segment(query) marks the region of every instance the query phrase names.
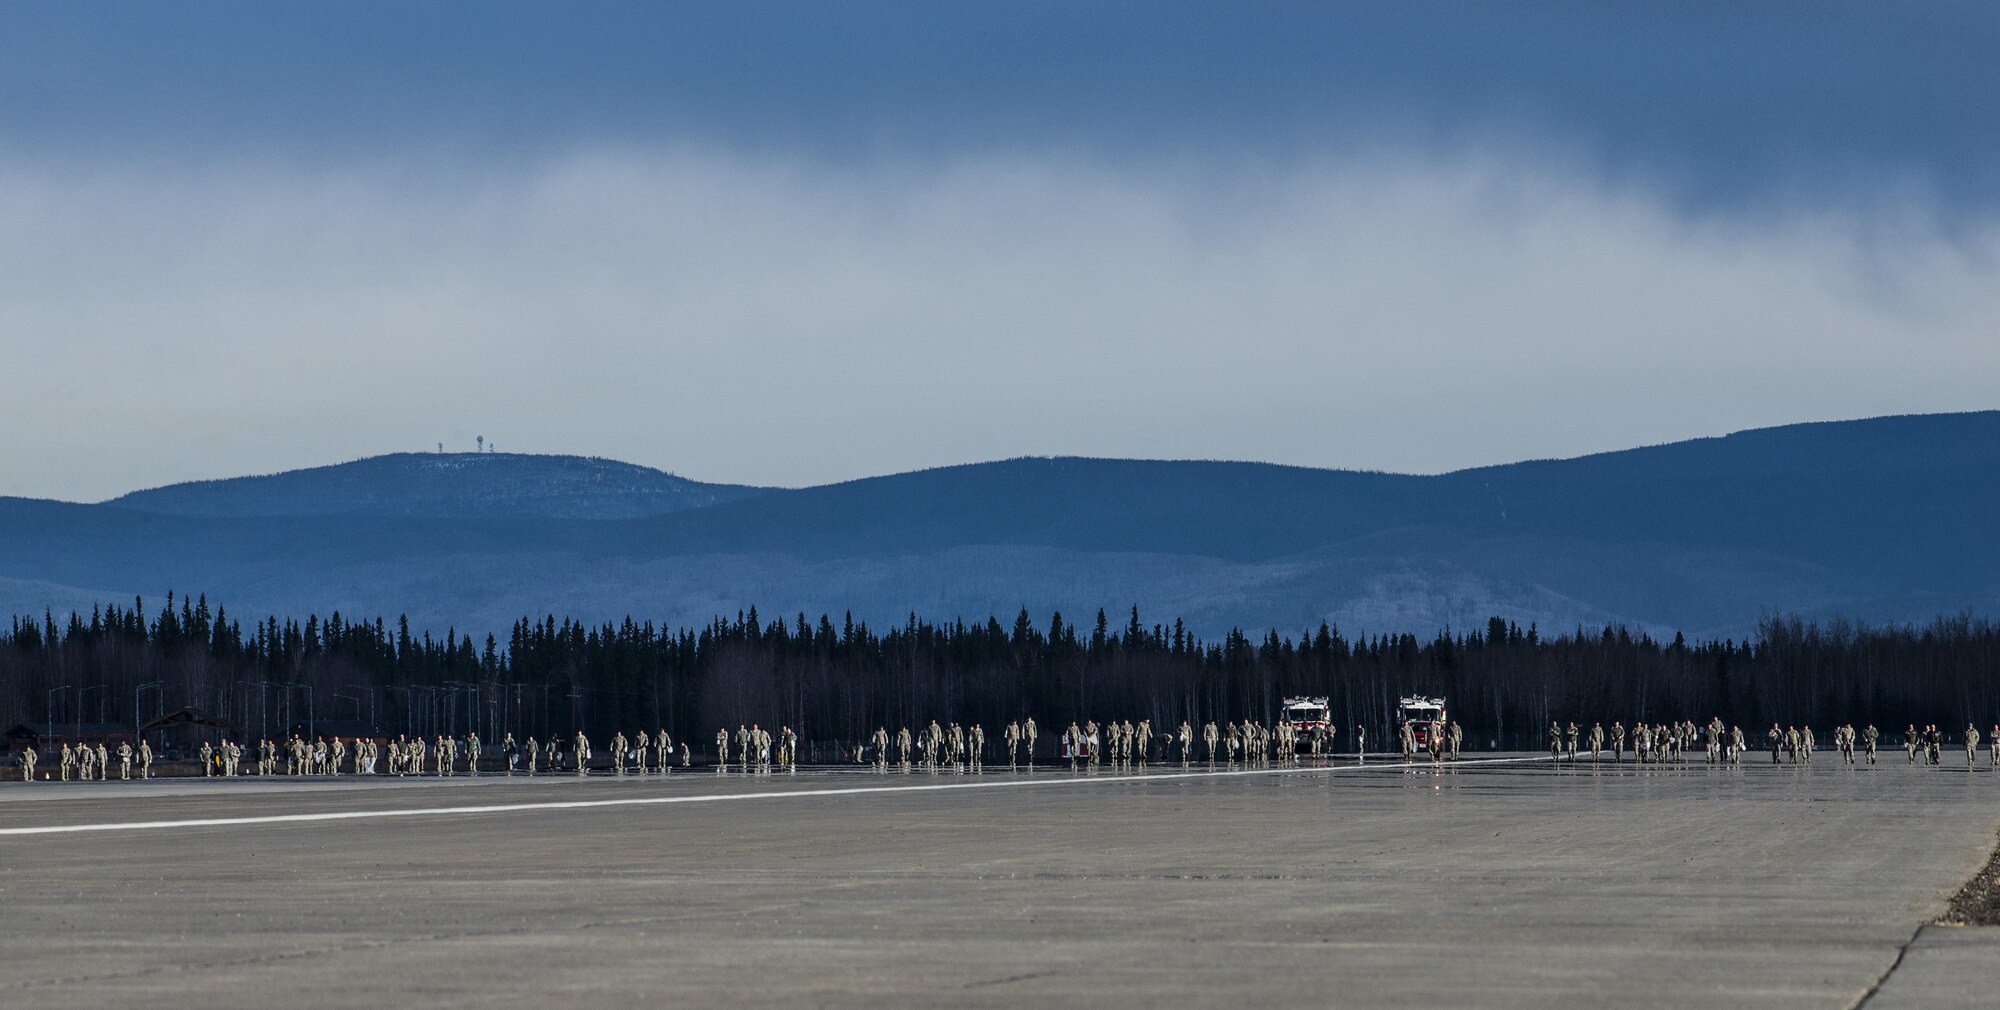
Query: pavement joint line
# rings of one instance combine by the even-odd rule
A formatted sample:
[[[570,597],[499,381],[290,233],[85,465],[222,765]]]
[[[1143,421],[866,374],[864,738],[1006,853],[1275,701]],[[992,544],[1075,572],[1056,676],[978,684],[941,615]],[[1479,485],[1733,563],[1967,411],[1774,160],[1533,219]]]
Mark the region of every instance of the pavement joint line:
[[[1911,948],[1931,924],[1926,923],[1919,925],[1909,938],[1898,946],[1894,960],[1874,981],[1867,991],[1852,1006],[1851,1010],[1862,1010],[1877,996],[1893,974],[1900,968]]]
[[[248,816],[0,828],[0,837],[208,827],[303,823],[424,816],[447,816],[751,800],[937,791],[978,788],[1008,788],[1096,783],[1151,782],[1249,776],[1397,770],[1413,767],[1390,759],[1377,765],[1307,766],[1155,774],[1000,780],[910,785],[849,787],[720,794],[632,797],[598,800],[543,801],[523,803]],[[1457,767],[1551,761],[1550,757],[1539,756],[1475,759],[1456,761]]]

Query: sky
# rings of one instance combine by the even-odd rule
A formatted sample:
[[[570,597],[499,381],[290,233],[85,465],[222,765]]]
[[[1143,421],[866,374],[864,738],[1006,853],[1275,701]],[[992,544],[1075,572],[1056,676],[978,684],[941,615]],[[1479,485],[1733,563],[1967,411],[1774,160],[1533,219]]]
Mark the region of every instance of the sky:
[[[963,3],[350,3],[8,3],[0,18],[0,494],[90,501],[173,481],[269,472],[438,445],[610,456],[706,480],[793,486],[1029,453],[1232,459],[1417,472],[1599,451],[1798,421],[2000,407],[2000,7],[1991,4]]]

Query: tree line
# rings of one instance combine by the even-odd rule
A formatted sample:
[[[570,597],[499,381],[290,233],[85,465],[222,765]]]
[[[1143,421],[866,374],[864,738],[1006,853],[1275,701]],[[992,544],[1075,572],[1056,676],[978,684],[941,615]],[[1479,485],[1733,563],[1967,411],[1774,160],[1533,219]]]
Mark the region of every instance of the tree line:
[[[874,728],[952,721],[997,727],[1032,714],[1050,735],[1071,720],[1150,719],[1155,727],[1249,718],[1269,724],[1288,695],[1327,696],[1344,744],[1355,725],[1387,742],[1403,694],[1444,696],[1471,742],[1483,747],[1539,747],[1549,722],[1722,720],[1744,725],[1873,723],[1893,732],[1907,723],[1986,727],[2000,717],[2000,626],[1965,614],[1919,626],[1769,619],[1747,640],[1664,641],[1617,626],[1548,635],[1494,616],[1483,629],[1348,637],[1328,623],[1293,635],[1197,637],[1180,621],[1145,624],[1136,608],[1116,624],[1101,610],[1082,626],[1057,613],[1039,622],[1024,609],[1010,622],[925,621],[912,613],[903,624],[878,629],[847,615],[763,619],[755,609],[696,628],[522,617],[505,637],[412,631],[408,620],[267,617],[246,627],[218,606],[173,595],[150,614],[143,599],[58,617],[12,618],[0,648],[0,724],[135,724],[186,705],[232,722],[252,737],[304,732],[536,735],[665,729],[699,747],[722,725],[793,726],[805,740],[827,744],[864,739]]]

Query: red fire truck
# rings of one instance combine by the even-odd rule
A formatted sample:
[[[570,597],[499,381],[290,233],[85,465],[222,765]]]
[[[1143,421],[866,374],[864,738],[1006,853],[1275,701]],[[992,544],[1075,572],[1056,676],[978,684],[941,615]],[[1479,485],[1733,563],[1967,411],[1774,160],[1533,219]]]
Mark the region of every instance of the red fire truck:
[[[1399,723],[1410,724],[1417,749],[1429,748],[1434,727],[1441,731],[1448,723],[1444,699],[1421,696],[1411,696],[1400,699],[1398,715]]]
[[[1284,698],[1280,720],[1291,724],[1302,740],[1309,739],[1313,733],[1328,733],[1331,729],[1328,697],[1315,697],[1304,696]]]

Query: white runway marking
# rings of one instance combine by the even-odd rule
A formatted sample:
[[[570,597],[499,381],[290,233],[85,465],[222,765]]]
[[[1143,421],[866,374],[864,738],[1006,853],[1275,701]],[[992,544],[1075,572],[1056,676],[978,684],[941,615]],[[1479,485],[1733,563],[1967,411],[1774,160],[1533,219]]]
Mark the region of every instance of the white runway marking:
[[[1087,776],[1032,779],[1006,779],[929,784],[801,789],[721,794],[633,797],[598,800],[550,801],[463,806],[123,822],[0,828],[0,837],[181,828],[302,823],[404,817],[469,815],[595,808],[934,791],[979,788],[1006,788],[1124,782],[1158,782],[1202,778],[1397,770],[1406,767],[1392,757],[1374,765],[1303,766],[1213,771]],[[1455,764],[1461,766],[1550,761],[1545,756],[1461,760]],[[1420,761],[1414,767],[1421,769],[1428,763]]]

